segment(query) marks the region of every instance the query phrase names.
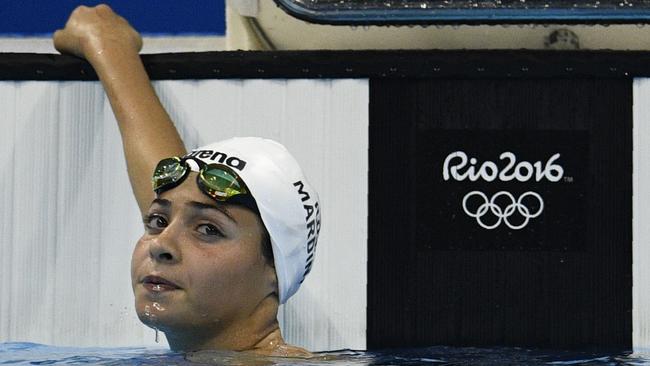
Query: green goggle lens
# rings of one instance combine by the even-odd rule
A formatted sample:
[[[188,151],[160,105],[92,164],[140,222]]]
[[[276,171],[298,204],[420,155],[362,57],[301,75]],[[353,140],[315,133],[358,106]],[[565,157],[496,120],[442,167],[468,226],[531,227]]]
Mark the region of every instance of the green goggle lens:
[[[245,187],[240,182],[237,175],[230,169],[225,166],[219,165],[209,165],[200,170],[198,182],[199,181],[200,184],[210,196],[218,200],[225,200],[236,195],[248,193]]]
[[[161,160],[156,167],[152,178],[152,182],[154,191],[157,191],[163,187],[170,185],[175,184],[184,178],[188,169],[185,165],[181,163],[179,158],[174,157]]]

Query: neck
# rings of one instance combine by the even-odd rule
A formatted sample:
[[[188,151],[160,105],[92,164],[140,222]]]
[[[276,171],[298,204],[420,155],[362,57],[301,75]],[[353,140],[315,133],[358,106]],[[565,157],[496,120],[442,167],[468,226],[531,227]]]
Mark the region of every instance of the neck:
[[[280,329],[277,319],[278,302],[276,297],[267,297],[261,302],[250,316],[244,319],[234,321],[225,327],[217,329],[212,328],[204,329],[197,327],[182,330],[176,329],[165,329],[165,335],[172,350],[186,352],[204,350],[232,350],[236,351],[255,350],[272,350],[285,344]]]

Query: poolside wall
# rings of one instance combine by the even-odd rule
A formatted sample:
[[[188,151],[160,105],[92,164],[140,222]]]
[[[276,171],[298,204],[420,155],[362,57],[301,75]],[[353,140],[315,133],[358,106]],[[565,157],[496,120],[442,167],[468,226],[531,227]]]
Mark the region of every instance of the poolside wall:
[[[186,141],[205,143],[198,131],[211,130],[215,116],[242,123],[240,131],[232,123],[211,132],[216,139],[239,133],[275,137],[296,152],[322,197],[334,206],[323,210],[326,220],[338,219],[319,244],[317,266],[291,307],[287,306],[281,314],[287,339],[312,349],[423,345],[432,343],[473,345],[490,344],[568,347],[597,344],[644,350],[650,345],[646,285],[650,283],[643,265],[648,259],[646,223],[650,218],[646,208],[650,168],[644,142],[650,139],[647,105],[649,53],[430,52],[307,52],[187,54],[144,57],[150,73],[155,79],[240,78],[244,80],[160,81],[155,85]],[[141,229],[126,178],[116,126],[100,87],[95,82],[54,81],[3,82],[2,122],[7,124],[1,146],[7,172],[0,187],[4,209],[0,211],[2,259],[0,298],[0,340],[24,340],[60,344],[152,344],[154,335],[129,314],[128,254]],[[391,154],[421,161],[415,146],[427,149],[427,126],[443,121],[480,132],[483,117],[486,125],[517,130],[528,119],[557,130],[600,128],[590,147],[601,146],[611,150],[594,150],[624,175],[599,175],[600,161],[594,158],[572,178],[589,182],[586,218],[597,212],[604,220],[589,235],[614,226],[599,248],[589,240],[546,249],[533,242],[507,247],[491,246],[487,232],[485,248],[454,248],[450,243],[412,234],[428,221],[426,215],[401,228],[395,221],[421,211],[419,197],[408,197],[439,169],[413,169],[408,160],[388,161]],[[64,80],[94,79],[88,65],[66,57],[26,57],[6,57],[0,78]],[[622,198],[610,207],[594,196],[603,183]],[[460,304],[451,320],[425,305],[433,298],[440,305]],[[520,273],[536,273],[541,283],[493,265],[508,257]],[[99,178],[84,170],[89,156],[106,169]],[[418,291],[429,282],[433,287],[455,282],[437,294]],[[529,267],[516,261],[517,256],[534,258],[533,251],[543,254]],[[521,331],[541,321],[542,335]],[[394,336],[408,330],[399,319],[417,323],[410,334]],[[491,266],[495,268],[493,283],[480,275]],[[375,251],[366,260],[373,262],[365,273],[366,247]],[[121,284],[117,296],[104,280]],[[88,245],[87,231],[93,229],[96,245]],[[414,273],[428,274],[417,283],[408,278]],[[381,233],[392,230],[393,240],[383,240]],[[346,177],[345,194],[340,196],[341,177]],[[382,296],[382,287],[394,292],[399,296]],[[539,114],[531,106],[538,98],[542,107]],[[500,306],[498,317],[484,307]],[[517,313],[523,323],[505,321]],[[414,260],[394,265],[399,256]],[[381,175],[382,164],[395,169]],[[80,180],[66,181],[73,170]],[[519,293],[512,283],[527,285]],[[246,124],[250,121],[268,120],[272,123]],[[87,212],[106,212],[95,218]],[[82,241],[73,249],[66,243]],[[386,320],[384,329],[372,328]],[[516,326],[515,338],[507,331]],[[377,246],[385,253],[377,258]],[[100,317],[110,311],[111,320]],[[571,270],[578,274],[572,284]]]
[[[101,346],[155,345],[153,330],[141,325],[134,314],[130,284],[130,256],[133,246],[144,229],[129,185],[117,126],[101,86],[96,82],[0,82],[0,162],[4,173],[0,179],[0,299],[0,341],[25,341],[58,345]],[[323,224],[314,267],[298,294],[280,309],[280,317],[287,340],[314,350],[345,348],[365,349],[367,173],[367,115],[368,93],[366,80],[208,80],[204,81],[160,81],[155,83],[156,90],[190,148],[233,136],[262,136],[280,141],[294,154],[322,198]]]
[[[633,91],[634,95],[633,160],[633,252],[632,260],[633,264],[633,304],[632,308],[633,318],[633,347],[636,352],[650,355],[650,267],[646,264],[650,262],[650,211],[650,160],[650,79],[644,78],[634,80]]]

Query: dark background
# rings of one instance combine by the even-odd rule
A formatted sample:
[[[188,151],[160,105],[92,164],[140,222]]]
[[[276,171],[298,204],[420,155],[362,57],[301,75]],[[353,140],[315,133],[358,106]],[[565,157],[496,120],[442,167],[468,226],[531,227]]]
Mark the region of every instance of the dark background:
[[[436,249],[480,249],[573,250],[585,248],[585,205],[589,172],[589,134],[588,130],[500,128],[454,129],[453,123],[454,117],[449,116],[449,125],[442,125],[446,120],[436,120],[418,123],[415,143],[417,147],[416,173],[428,179],[417,178],[415,188],[418,194],[415,204],[418,221],[418,242],[423,248]],[[555,182],[544,177],[538,181],[534,167],[530,178],[523,182],[517,179],[487,181],[482,178],[472,181],[469,177],[459,181],[453,179],[450,168],[460,162],[459,158],[451,159],[448,169],[451,179],[443,180],[444,162],[449,154],[461,150],[467,155],[467,165],[457,171],[462,175],[469,171],[472,157],[478,160],[473,169],[478,171],[482,163],[489,161],[495,163],[501,173],[510,176],[516,171],[519,164],[539,164],[544,171],[548,163],[563,168],[562,178]],[[489,200],[498,194],[494,202],[497,207],[480,216],[481,223],[486,227],[497,226],[492,229],[486,229],[464,211],[462,204],[464,197],[471,192],[481,192]],[[469,213],[480,213],[481,205],[486,201],[475,193],[465,202]],[[496,215],[507,213],[509,206],[522,195],[526,195],[521,202],[524,208],[518,208],[500,220]],[[516,158],[514,164],[510,158],[498,159],[503,152],[511,152]],[[526,220],[520,210],[536,216]],[[542,205],[529,191],[534,192],[542,199]],[[551,163],[550,158],[557,153],[561,155]],[[527,168],[521,168],[521,174],[530,174]],[[557,121],[570,125],[572,121]],[[511,194],[511,199],[503,192]]]
[[[518,345],[542,347],[562,347],[603,346],[631,348],[631,318],[632,86],[629,80],[562,79],[513,80],[419,79],[403,80],[372,79],[370,85],[368,316],[368,348],[444,345]],[[531,144],[530,152],[559,142],[558,137],[576,135],[575,145],[567,148],[580,162],[568,164],[581,169],[566,174],[575,177],[575,184],[548,188],[566,193],[552,201],[564,207],[548,207],[547,219],[534,222],[535,231],[527,233],[472,231],[469,225],[453,226],[451,207],[429,207],[427,200],[449,201],[438,169],[422,169],[423,157],[438,155],[446,130],[456,134],[465,132],[468,140],[476,139],[475,150],[481,155],[481,131],[510,137],[539,135],[540,141]],[[571,240],[564,240],[562,233],[548,234],[563,227]],[[577,223],[563,222],[575,215]],[[403,183],[396,189],[395,176]],[[487,156],[495,148],[486,146]]]

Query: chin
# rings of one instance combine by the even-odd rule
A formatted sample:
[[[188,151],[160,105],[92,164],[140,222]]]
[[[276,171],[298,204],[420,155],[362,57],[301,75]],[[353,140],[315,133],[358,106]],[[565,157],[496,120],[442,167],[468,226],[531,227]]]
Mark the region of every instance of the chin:
[[[161,331],[166,332],[174,328],[170,323],[168,316],[162,317],[158,314],[154,314],[148,313],[144,311],[140,311],[140,309],[136,309],[137,315],[140,321],[147,326],[151,328],[154,328]]]
[[[135,303],[135,307],[136,313],[140,321],[146,325],[150,327],[155,328],[162,330],[170,315],[156,310],[153,306],[153,302],[147,299],[141,298],[139,299],[136,295]]]
[[[188,321],[187,317],[173,313],[168,310],[162,311],[152,311],[151,304],[153,303],[149,300],[136,301],[136,313],[140,321],[148,327],[154,328],[166,333],[176,331],[185,331],[192,328]],[[147,306],[151,306],[148,309]]]

